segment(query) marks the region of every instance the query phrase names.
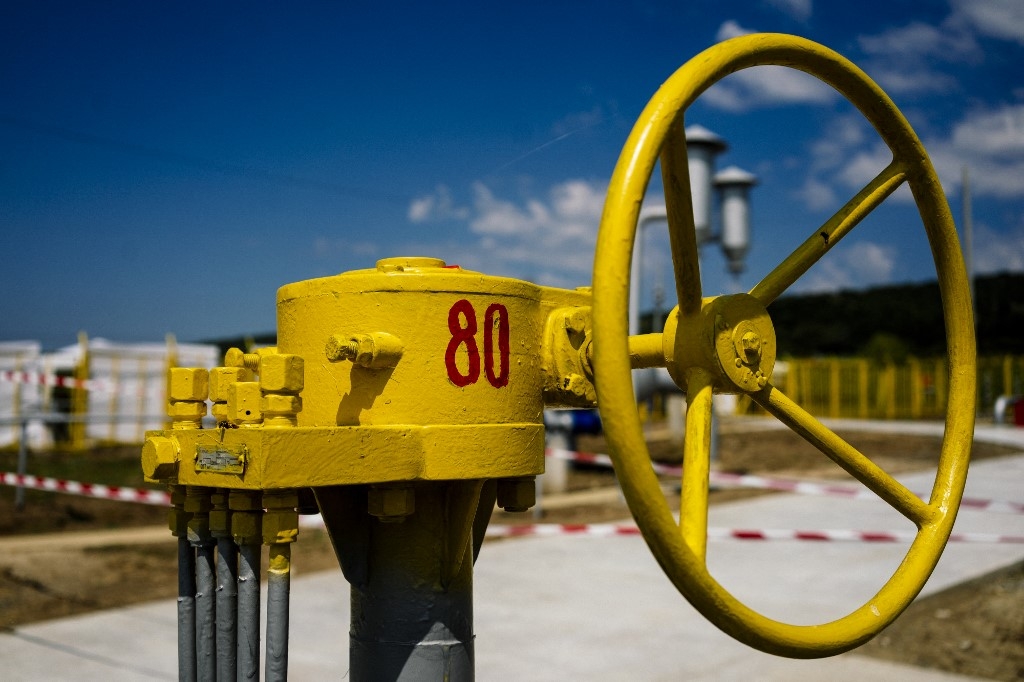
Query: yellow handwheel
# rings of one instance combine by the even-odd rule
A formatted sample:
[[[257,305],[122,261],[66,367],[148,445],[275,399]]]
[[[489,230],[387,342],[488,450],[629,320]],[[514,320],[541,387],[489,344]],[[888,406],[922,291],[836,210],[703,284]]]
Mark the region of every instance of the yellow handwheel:
[[[616,471],[631,511],[655,557],[674,585],[702,614],[731,636],[766,652],[798,658],[831,656],[862,644],[888,625],[915,597],[934,568],[950,534],[965,484],[975,416],[975,338],[967,278],[950,211],[932,164],[912,128],[886,94],[862,71],[838,54],[811,41],[787,35],[763,34],[738,37],[708,49],[677,70],[652,98],[635,125],[618,160],[608,192],[596,248],[593,289],[594,339],[593,367],[600,409]],[[933,489],[926,503],[781,393],[770,381],[776,353],[774,331],[766,307],[905,181],[912,191],[931,246],[941,294],[948,346],[949,396],[944,435]],[[713,392],[744,393],[833,460],[917,526],[916,538],[896,571],[870,601],[840,619],[820,625],[791,625],[767,618],[739,602],[707,572],[706,551],[711,400]],[[892,162],[747,294],[702,298],[683,127],[683,112],[706,89],[729,73],[757,65],[780,65],[804,71],[832,86],[857,106],[892,151]],[[629,338],[627,324],[631,258],[641,204],[655,164],[660,157],[678,301],[662,333]],[[631,367],[664,366],[688,395],[680,521],[675,522],[651,466],[632,391]]]

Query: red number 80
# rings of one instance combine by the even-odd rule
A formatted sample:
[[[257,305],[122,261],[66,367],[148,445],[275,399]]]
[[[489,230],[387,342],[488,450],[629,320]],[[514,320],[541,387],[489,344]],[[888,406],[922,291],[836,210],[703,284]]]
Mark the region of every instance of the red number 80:
[[[452,306],[448,315],[448,326],[451,337],[445,352],[445,363],[449,379],[455,386],[462,387],[475,383],[479,380],[481,365],[480,351],[476,338],[478,324],[475,310],[469,300],[461,299]],[[510,329],[507,307],[498,303],[492,303],[486,310],[484,318],[484,370],[488,381],[495,389],[508,385],[510,362]],[[465,345],[468,364],[466,373],[462,373],[456,362],[458,347]],[[498,367],[496,373],[494,347],[495,335],[497,335]]]

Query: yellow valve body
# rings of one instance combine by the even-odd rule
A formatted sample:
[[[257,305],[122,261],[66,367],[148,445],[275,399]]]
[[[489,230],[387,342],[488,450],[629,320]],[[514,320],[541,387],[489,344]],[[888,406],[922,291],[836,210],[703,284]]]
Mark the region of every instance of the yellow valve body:
[[[543,410],[546,403],[559,403],[549,387],[562,384],[557,372],[575,362],[578,352],[552,350],[550,317],[555,310],[589,306],[591,293],[542,287],[524,281],[483,275],[430,258],[393,258],[380,261],[375,268],[285,285],[278,291],[278,343],[275,352],[302,359],[302,386],[296,425],[274,428],[259,422],[258,394],[234,399],[236,427],[148,432],[147,438],[171,438],[181,457],[173,481],[180,484],[256,490],[421,480],[461,480],[534,476],[544,472]],[[338,339],[388,339],[382,363],[351,361],[338,352]],[[261,377],[265,402],[289,397],[267,394],[267,377]],[[237,397],[241,388],[256,389],[255,382],[230,385]],[[243,399],[252,423],[238,415]],[[267,357],[260,365],[275,366]]]

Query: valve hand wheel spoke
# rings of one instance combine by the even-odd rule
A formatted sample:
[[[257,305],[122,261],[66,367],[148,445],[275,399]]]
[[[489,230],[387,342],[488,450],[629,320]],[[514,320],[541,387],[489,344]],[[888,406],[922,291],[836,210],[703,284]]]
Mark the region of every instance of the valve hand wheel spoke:
[[[899,512],[920,527],[932,520],[935,510],[885,471],[791,400],[775,387],[769,384],[760,392],[752,394],[753,400],[862,483]]]
[[[964,486],[975,415],[975,343],[967,277],[949,208],[930,160],[913,129],[884,92],[858,68],[835,52],[802,38],[773,34],[736,37],[702,52],[672,75],[653,97],[630,133],[610,182],[595,253],[593,292],[593,370],[605,433],[623,493],[649,547],[667,576],[690,603],[726,633],[763,651],[800,658],[826,657],[856,647],[884,629],[911,602],[931,573],[950,534]],[[933,489],[926,503],[787,398],[770,383],[776,355],[774,328],[766,308],[905,181],[913,194],[933,254],[944,313],[949,374],[946,423]],[[712,394],[717,391],[749,394],[772,414],[844,468],[918,527],[916,537],[899,567],[873,598],[842,618],[819,625],[790,625],[765,617],[742,604],[709,574],[705,559],[707,535],[707,486]],[[768,64],[799,69],[831,85],[857,107],[892,152],[894,161],[747,294],[704,298],[701,286],[682,121],[687,108],[715,82],[741,69]],[[627,338],[630,265],[640,209],[651,175],[661,161],[679,306],[671,313],[662,334]],[[677,384],[686,388],[689,402],[683,457],[681,519],[676,522],[654,475],[633,395],[630,367],[654,366],[663,363]]]
[[[696,368],[688,376],[687,393],[688,398],[681,479],[680,528],[684,540],[694,554],[703,562],[706,557],[711,431],[713,387],[710,374]]]
[[[676,275],[675,280],[677,296],[681,313],[685,316],[696,314],[700,309],[702,294],[698,247],[697,243],[683,121],[681,116],[676,125],[669,130],[660,156],[672,259]]]
[[[767,306],[799,279],[803,274],[842,239],[869,213],[893,193],[907,179],[904,164],[898,160],[894,160],[844,206],[818,229],[789,256],[749,292]]]

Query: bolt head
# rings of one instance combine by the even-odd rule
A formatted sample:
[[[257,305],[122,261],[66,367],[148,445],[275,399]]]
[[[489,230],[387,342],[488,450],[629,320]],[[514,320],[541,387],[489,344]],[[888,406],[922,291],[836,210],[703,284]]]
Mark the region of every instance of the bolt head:
[[[209,374],[208,370],[201,368],[172,367],[168,372],[168,401],[206,401],[209,391]]]
[[[508,512],[523,512],[527,511],[536,504],[536,477],[523,477],[522,478],[506,479],[499,480],[497,484],[497,506]]]
[[[415,499],[413,487],[403,486],[381,486],[368,489],[368,513],[384,521],[400,521],[415,512]]]
[[[228,419],[233,422],[240,423],[253,423],[262,421],[261,400],[262,396],[258,382],[237,382],[230,385],[228,389]]]
[[[216,402],[227,402],[227,389],[230,384],[240,381],[248,381],[252,379],[250,371],[240,367],[216,367],[209,371],[209,400]]]
[[[142,453],[142,466],[145,476],[150,479],[159,480],[170,478],[176,474],[179,458],[179,452],[176,442],[170,438],[158,436],[146,438]]]
[[[298,394],[303,389],[304,379],[304,362],[301,356],[289,354],[276,353],[262,356],[259,362],[259,384],[261,389],[267,392],[289,394]]]

